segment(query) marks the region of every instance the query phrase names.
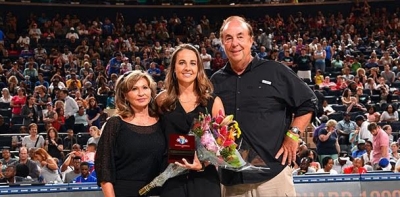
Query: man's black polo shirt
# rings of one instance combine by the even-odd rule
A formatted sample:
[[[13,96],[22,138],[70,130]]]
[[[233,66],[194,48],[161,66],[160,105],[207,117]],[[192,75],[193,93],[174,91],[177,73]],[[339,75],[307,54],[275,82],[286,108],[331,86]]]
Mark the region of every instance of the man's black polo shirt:
[[[234,114],[235,118],[238,122],[243,134],[243,142],[242,147],[254,149],[271,170],[266,173],[237,173],[232,171],[222,170],[222,181],[223,185],[229,185],[260,182],[268,180],[280,173],[285,168],[281,164],[281,158],[276,161],[275,156],[282,144],[286,133],[290,126],[292,119],[292,114],[299,116],[316,110],[316,98],[313,92],[291,69],[284,65],[275,61],[261,60],[256,56],[242,74],[238,75],[234,73],[229,63],[223,68],[215,73],[211,79],[215,89],[215,94],[221,98],[225,109],[225,114]]]

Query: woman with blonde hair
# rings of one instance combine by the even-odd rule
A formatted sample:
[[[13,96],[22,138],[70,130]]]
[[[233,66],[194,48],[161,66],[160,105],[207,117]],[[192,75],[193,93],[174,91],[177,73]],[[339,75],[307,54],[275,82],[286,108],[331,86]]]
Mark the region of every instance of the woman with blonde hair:
[[[34,160],[36,160],[39,164],[40,172],[40,176],[44,177],[43,178],[44,183],[62,183],[61,177],[60,176],[58,172],[58,166],[56,162],[46,150],[42,148],[39,148],[35,150],[34,155]]]
[[[0,102],[3,103],[10,103],[12,98],[11,96],[8,88],[3,88],[1,92],[2,96],[1,95]]]
[[[356,77],[359,77],[359,81],[363,84],[365,84],[367,82],[367,78],[365,69],[363,68],[358,68],[356,71]]]
[[[320,130],[318,134],[317,148],[317,152],[320,162],[322,163],[323,158],[328,157],[328,156],[335,160],[336,159],[338,158],[338,154],[340,153],[340,147],[338,141],[338,135],[336,129],[337,121],[331,119],[326,123],[326,127]]]
[[[11,95],[15,95],[16,94],[18,90],[18,86],[19,82],[16,76],[10,76],[7,81],[8,83],[8,89]]]
[[[95,159],[95,166],[98,184],[102,189],[105,197],[124,196],[139,196],[138,191],[152,180],[159,175],[162,169],[166,147],[165,139],[162,132],[156,106],[154,102],[155,91],[151,87],[153,80],[151,76],[145,72],[137,71],[132,71],[120,76],[116,83],[115,101],[116,107],[116,116],[110,117],[103,127],[102,133],[98,144]],[[151,191],[149,195],[158,195],[155,191]]]
[[[101,134],[101,130],[96,126],[92,126],[90,127],[89,128],[89,132],[91,136],[88,140],[87,142],[87,146],[88,145],[92,143],[98,144],[98,142],[100,138]]]
[[[188,134],[191,128],[194,118],[198,117],[200,113],[206,114],[210,113],[213,117],[217,116],[220,109],[224,114],[224,109],[221,99],[213,94],[213,87],[206,75],[199,53],[196,48],[188,44],[182,44],[174,52],[171,59],[170,69],[166,76],[165,85],[165,90],[158,95],[156,100],[161,112],[163,116],[163,123],[166,139],[169,139],[169,134]],[[200,162],[195,153],[193,163],[190,163],[184,159],[176,164],[184,167],[190,170],[188,174],[178,176],[168,180],[163,186],[162,190],[161,197],[168,196],[180,197],[189,196],[210,196],[217,197],[221,195],[220,180],[215,166],[211,165],[207,166],[207,162]]]
[[[62,109],[60,108],[64,109],[64,102],[61,100],[57,100],[54,105],[55,107],[55,109]]]

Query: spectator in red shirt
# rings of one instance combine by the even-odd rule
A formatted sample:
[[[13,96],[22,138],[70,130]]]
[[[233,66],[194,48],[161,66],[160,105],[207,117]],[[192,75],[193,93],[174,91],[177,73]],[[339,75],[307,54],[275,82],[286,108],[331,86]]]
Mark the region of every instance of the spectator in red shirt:
[[[367,171],[363,166],[362,167],[363,163],[361,158],[354,158],[353,163],[353,165],[349,167],[348,167],[343,170],[344,174],[362,174],[367,172]]]

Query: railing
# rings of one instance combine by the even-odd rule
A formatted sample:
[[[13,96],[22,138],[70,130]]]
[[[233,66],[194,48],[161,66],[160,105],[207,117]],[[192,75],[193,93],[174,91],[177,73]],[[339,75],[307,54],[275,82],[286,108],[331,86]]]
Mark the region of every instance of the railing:
[[[8,148],[11,149],[12,141],[12,137],[15,136],[27,136],[30,134],[24,133],[10,133],[6,134],[0,134],[0,149],[4,148]],[[90,138],[90,134],[88,133],[77,133],[73,135],[77,140],[81,147],[82,149],[83,147],[86,143],[87,139]],[[67,133],[61,132],[63,133],[58,133],[59,137],[64,140],[64,138],[69,134]],[[68,149],[71,147],[64,147],[64,148],[63,152],[66,154],[70,152],[72,150]],[[47,134],[48,133],[43,132],[39,133],[39,135],[43,136],[45,139]],[[12,154],[17,155],[18,155],[18,151],[10,151]]]

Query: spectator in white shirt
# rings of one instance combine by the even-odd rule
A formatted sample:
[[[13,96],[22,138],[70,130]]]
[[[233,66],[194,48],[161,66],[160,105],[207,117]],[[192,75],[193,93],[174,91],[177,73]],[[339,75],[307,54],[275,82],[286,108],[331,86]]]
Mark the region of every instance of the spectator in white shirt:
[[[19,45],[20,49],[23,49],[25,45],[28,45],[29,47],[30,43],[30,39],[26,34],[22,34],[19,38],[16,43]]]
[[[211,63],[212,58],[210,54],[207,54],[207,52],[205,48],[203,47],[201,48],[201,52],[200,56],[203,62],[203,65],[207,76],[210,78],[212,74]]]
[[[66,39],[71,39],[71,37],[74,37],[75,39],[79,39],[79,35],[76,33],[74,28],[72,27],[71,26],[70,30],[66,35]]]
[[[75,114],[79,109],[77,102],[72,98],[69,96],[68,95],[68,90],[66,89],[64,89],[60,91],[59,95],[60,99],[63,99],[65,104],[64,107],[65,124],[65,128],[68,130],[69,129],[74,129],[75,119]]]
[[[352,162],[350,161],[350,157],[349,157],[347,152],[344,151],[343,153],[342,151],[338,159],[335,159],[334,162],[332,169],[336,171],[339,174],[343,174],[343,170],[347,167],[348,167],[352,166]]]

